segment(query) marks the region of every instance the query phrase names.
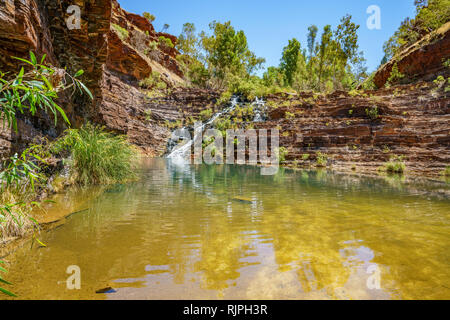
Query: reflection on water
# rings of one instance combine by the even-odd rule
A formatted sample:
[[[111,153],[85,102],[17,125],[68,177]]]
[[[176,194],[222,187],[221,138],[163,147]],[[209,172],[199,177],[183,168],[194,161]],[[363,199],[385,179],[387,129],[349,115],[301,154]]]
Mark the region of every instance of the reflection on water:
[[[133,184],[108,187],[92,200],[81,201],[75,197],[63,198],[75,208],[79,200],[85,210],[71,216],[65,224],[40,236],[48,247],[40,248],[25,246],[7,258],[10,270],[8,277],[14,284],[14,290],[22,298],[59,299],[341,299],[450,299],[450,200],[403,190],[396,185],[372,179],[333,175],[325,172],[291,172],[281,170],[277,176],[260,176],[260,169],[244,166],[179,166],[162,159],[148,159],[142,168],[142,180]],[[81,290],[67,290],[65,281],[69,276],[65,271],[70,264],[81,267]],[[116,293],[96,294],[97,290],[111,286]],[[379,274],[379,288],[367,284],[375,282]]]

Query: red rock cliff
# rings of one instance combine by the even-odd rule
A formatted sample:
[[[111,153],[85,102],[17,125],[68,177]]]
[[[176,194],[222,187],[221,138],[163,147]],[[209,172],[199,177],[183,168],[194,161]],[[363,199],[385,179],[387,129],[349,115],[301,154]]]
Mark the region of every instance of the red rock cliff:
[[[405,76],[394,84],[403,83],[405,84],[420,81],[430,81],[435,80],[437,76],[441,75],[445,77],[450,77],[450,68],[444,66],[444,62],[450,58],[450,21],[438,30],[424,37],[416,43],[407,48],[379,69],[374,76],[374,83],[379,88],[384,87],[390,77],[393,66],[397,64],[398,70]]]
[[[168,134],[164,128],[152,128],[152,124],[135,119],[138,109],[142,114],[146,99],[138,88],[138,81],[148,77],[152,71],[158,71],[169,86],[175,86],[183,83],[183,75],[176,60],[177,51],[173,48],[160,46],[148,51],[149,44],[158,40],[161,35],[176,43],[176,37],[168,34],[156,32],[149,21],[138,15],[124,11],[115,0],[82,0],[76,1],[81,13],[80,29],[69,30],[65,21],[74,13],[67,13],[67,9],[74,2],[66,0],[29,0],[17,1],[7,0],[0,2],[0,70],[14,72],[19,71],[19,64],[11,56],[28,57],[28,53],[31,49],[39,57],[46,53],[48,63],[60,68],[66,68],[73,73],[80,69],[85,71],[83,82],[90,88],[94,95],[94,102],[84,97],[69,98],[69,95],[61,96],[60,102],[71,120],[73,126],[77,127],[87,120],[102,124],[110,129],[129,135],[130,139],[146,148],[149,153],[157,153],[161,142]],[[40,134],[55,135],[64,128],[53,129],[51,122],[44,114],[34,119],[19,119],[19,134],[3,128],[0,132],[0,155],[4,156],[14,150],[16,146],[21,146]]]

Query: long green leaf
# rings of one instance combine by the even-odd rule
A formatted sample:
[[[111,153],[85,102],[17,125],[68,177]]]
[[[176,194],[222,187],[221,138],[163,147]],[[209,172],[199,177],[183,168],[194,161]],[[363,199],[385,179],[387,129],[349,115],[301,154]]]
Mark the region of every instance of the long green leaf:
[[[33,63],[25,59],[17,57],[13,57],[14,59],[24,62],[33,66],[34,66]]]
[[[16,297],[18,296],[13,293],[5,289],[0,287],[0,292],[2,292],[7,295],[12,297]]]
[[[35,55],[31,50],[29,54],[30,54],[31,63],[32,61],[33,65],[36,65],[37,64],[37,60]]]
[[[53,90],[53,87],[49,80],[43,75],[41,77],[43,81],[44,81],[47,86],[49,90]]]
[[[5,280],[0,277],[0,282],[8,285],[12,285],[13,284]]]
[[[82,82],[78,82],[83,89],[89,96],[91,100],[93,100],[93,96],[91,92]]]
[[[53,105],[56,109],[61,115],[66,122],[66,123],[70,125],[70,122],[65,113],[63,109],[59,107],[56,103],[53,103]]]
[[[22,67],[17,77],[18,83],[19,84],[21,84],[24,73],[24,68]]]

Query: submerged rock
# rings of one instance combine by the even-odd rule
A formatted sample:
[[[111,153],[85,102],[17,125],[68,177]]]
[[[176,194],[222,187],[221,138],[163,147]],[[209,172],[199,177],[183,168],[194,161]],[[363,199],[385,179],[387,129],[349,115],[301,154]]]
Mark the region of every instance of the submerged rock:
[[[239,197],[233,197],[233,199],[231,200],[243,203],[252,204],[253,202],[253,200],[252,199],[238,196]]]
[[[111,293],[115,293],[118,291],[116,290],[111,287],[105,287],[107,288],[100,289],[95,292],[98,294]]]

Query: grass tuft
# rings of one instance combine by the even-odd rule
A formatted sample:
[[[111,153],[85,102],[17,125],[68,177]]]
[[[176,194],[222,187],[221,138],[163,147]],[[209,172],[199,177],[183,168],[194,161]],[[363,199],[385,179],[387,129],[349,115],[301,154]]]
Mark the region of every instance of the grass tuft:
[[[65,135],[56,142],[54,148],[58,151],[67,150],[71,153],[70,165],[74,182],[81,185],[89,185],[119,183],[126,182],[135,179],[135,174],[134,169],[137,157],[137,150],[127,141],[125,136],[115,135],[106,131],[101,127],[87,124],[79,129],[70,129],[66,131]]]
[[[384,170],[385,168],[386,172],[391,173],[403,174],[404,173],[406,169],[406,165],[403,160],[404,160],[404,157],[402,156],[392,156],[388,162],[384,164]]]

